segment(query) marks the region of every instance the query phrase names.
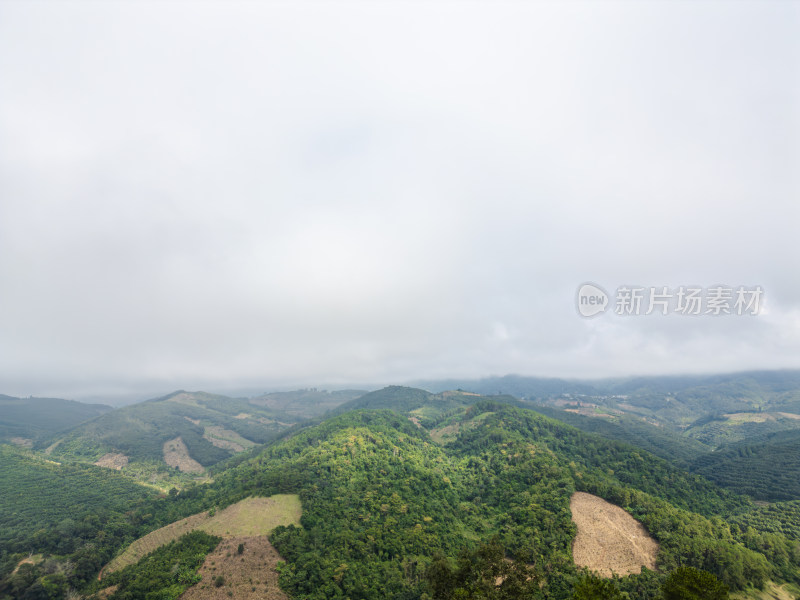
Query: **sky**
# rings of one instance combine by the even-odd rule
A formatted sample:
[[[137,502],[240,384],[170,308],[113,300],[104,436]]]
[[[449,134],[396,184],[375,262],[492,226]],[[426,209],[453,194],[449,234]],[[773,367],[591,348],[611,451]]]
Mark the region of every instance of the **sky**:
[[[800,2],[206,2],[0,1],[0,393],[74,398],[159,395],[177,389],[214,391],[389,384],[413,380],[510,374],[574,378],[800,368]],[[606,292],[606,310],[589,318],[580,314],[578,289],[588,282]],[[678,292],[699,289],[700,314],[679,313]],[[653,291],[671,296],[668,307],[646,314]],[[631,288],[644,296],[639,310],[623,298]],[[714,315],[712,295],[731,313]],[[759,300],[743,312],[738,297]]]

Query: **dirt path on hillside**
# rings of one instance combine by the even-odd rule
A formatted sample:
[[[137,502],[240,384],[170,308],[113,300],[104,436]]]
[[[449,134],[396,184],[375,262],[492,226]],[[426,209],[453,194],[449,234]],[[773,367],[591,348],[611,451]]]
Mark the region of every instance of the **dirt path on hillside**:
[[[238,600],[289,600],[288,596],[279,589],[276,565],[282,559],[265,536],[245,536],[226,539],[222,541],[214,551],[208,555],[198,572],[202,578],[201,582],[190,588],[181,596],[179,600],[228,600],[232,597]],[[237,553],[240,543],[244,546],[242,554]],[[224,579],[219,587],[216,582],[220,576]]]
[[[642,565],[655,571],[658,545],[641,524],[621,508],[591,494],[580,492],[576,492],[569,501],[573,519],[578,529],[578,533],[573,543],[573,557],[576,565],[587,568],[605,577],[610,577],[614,574],[625,575],[640,573]]]

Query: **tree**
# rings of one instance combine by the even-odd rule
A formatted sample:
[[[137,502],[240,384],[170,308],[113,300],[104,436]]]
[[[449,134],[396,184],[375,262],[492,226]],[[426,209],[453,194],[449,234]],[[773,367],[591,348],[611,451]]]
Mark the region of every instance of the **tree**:
[[[662,586],[662,593],[664,600],[727,600],[729,587],[712,574],[707,572],[690,567],[680,567],[671,573]]]
[[[460,555],[455,570],[448,559],[440,554],[436,555],[426,575],[433,598],[437,600],[463,599],[500,600],[523,600],[538,596],[539,587],[535,571],[523,560],[510,561],[506,559],[504,549],[496,538],[470,552],[464,552]]]
[[[572,600],[624,600],[628,598],[628,595],[620,591],[612,580],[604,579],[593,576],[589,576],[579,581],[575,588]]]

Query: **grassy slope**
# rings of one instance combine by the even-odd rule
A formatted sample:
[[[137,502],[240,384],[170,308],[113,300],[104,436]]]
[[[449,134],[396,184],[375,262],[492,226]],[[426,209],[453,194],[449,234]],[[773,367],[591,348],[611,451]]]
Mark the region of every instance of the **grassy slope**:
[[[133,542],[102,571],[104,576],[136,563],[144,556],[194,530],[198,530],[224,538],[267,535],[279,525],[299,524],[302,511],[298,495],[282,494],[268,498],[256,497],[245,499],[211,515],[208,511],[185,518],[152,532]]]

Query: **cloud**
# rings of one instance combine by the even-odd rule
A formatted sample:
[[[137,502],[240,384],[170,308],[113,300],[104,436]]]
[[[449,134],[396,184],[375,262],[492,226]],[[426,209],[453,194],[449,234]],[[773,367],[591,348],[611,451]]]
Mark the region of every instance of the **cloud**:
[[[476,3],[465,5],[184,3],[151,5],[45,2],[0,5],[0,253],[0,392],[72,396],[144,386],[153,389],[391,381],[510,372],[571,377],[798,366],[800,355],[798,259],[794,229],[800,220],[798,160],[798,11],[789,4]],[[748,319],[580,318],[573,307],[576,288],[587,280],[606,286],[763,285],[770,314]]]

